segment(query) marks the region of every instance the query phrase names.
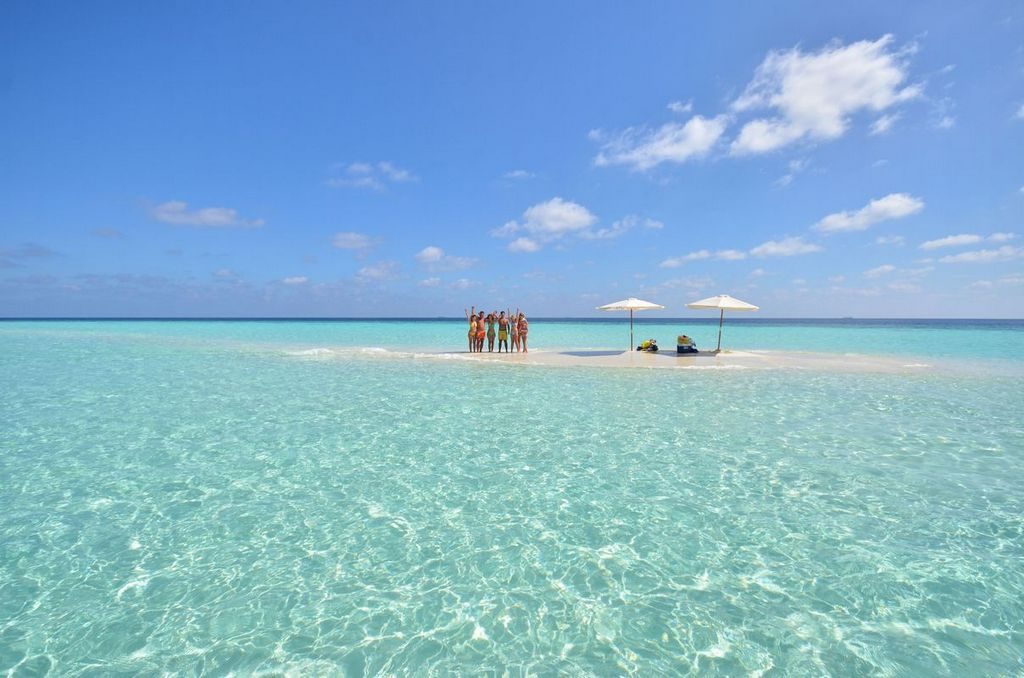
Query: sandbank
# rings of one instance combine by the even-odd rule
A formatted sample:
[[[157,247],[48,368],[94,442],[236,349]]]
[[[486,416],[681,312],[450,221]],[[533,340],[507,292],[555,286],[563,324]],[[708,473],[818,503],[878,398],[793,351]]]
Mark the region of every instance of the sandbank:
[[[462,361],[497,366],[531,366],[561,368],[698,370],[791,370],[816,372],[907,374],[966,374],[997,371],[1001,369],[984,361],[967,361],[956,358],[923,359],[912,356],[889,356],[865,354],[754,350],[726,350],[693,354],[678,354],[673,350],[654,353],[603,349],[537,349],[524,353],[471,353],[467,351],[437,351],[372,347],[358,348],[322,348],[288,351],[288,355],[320,359],[337,358],[432,361]]]

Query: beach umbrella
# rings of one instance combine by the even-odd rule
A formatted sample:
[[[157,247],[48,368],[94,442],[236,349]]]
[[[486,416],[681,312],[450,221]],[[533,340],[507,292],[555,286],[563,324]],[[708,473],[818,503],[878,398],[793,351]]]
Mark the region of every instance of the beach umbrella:
[[[650,302],[631,297],[631,298],[597,307],[597,310],[610,311],[629,311],[630,315],[630,350],[633,350],[633,315],[635,311],[660,309],[664,309],[664,306]]]
[[[704,299],[687,304],[687,308],[698,309],[711,309],[720,310],[720,318],[718,338],[718,346],[715,351],[720,351],[721,343],[721,337],[725,311],[758,311],[759,307],[723,294]]]

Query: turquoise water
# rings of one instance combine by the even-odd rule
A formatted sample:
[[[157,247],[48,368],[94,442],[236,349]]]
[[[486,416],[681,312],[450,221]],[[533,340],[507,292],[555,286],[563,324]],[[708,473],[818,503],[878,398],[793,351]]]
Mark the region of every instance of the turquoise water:
[[[459,323],[4,322],[0,331],[0,667],[17,675],[208,674],[555,674],[1015,675],[1024,670],[1024,381],[1016,370],[953,375],[852,374],[794,370],[698,371],[561,368],[451,361],[382,360],[358,353],[302,358],[296,348],[343,346],[462,348]],[[1024,359],[1024,324],[813,325],[726,325],[726,346],[868,353],[886,351],[930,358],[955,355],[1019,366]],[[533,346],[606,346],[624,343],[625,324],[534,322]],[[714,342],[715,325],[685,325],[703,346]],[[646,325],[639,332],[671,339],[679,323]]]

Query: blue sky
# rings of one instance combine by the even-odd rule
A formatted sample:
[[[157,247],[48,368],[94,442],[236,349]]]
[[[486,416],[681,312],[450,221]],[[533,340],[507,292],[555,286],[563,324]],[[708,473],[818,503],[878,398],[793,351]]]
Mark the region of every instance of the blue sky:
[[[458,316],[465,306],[520,306],[536,316],[590,316],[598,304],[636,295],[668,306],[664,315],[686,315],[685,302],[723,292],[759,304],[764,316],[1024,317],[1024,7],[1019,2],[941,3],[515,3],[7,2],[0,5],[0,316]]]

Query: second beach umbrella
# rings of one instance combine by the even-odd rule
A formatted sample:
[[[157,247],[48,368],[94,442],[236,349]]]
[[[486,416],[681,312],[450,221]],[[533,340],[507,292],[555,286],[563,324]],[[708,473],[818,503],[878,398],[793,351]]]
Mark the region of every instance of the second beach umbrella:
[[[650,302],[631,297],[631,298],[597,307],[597,310],[608,311],[629,311],[630,315],[630,350],[633,350],[633,314],[635,311],[648,310],[663,309],[664,306]]]
[[[737,311],[758,311],[759,307],[723,294],[686,304],[688,308],[699,309],[711,309],[720,310],[720,320],[718,338],[718,346],[715,351],[720,351],[721,343],[722,326],[724,319],[724,310]]]

